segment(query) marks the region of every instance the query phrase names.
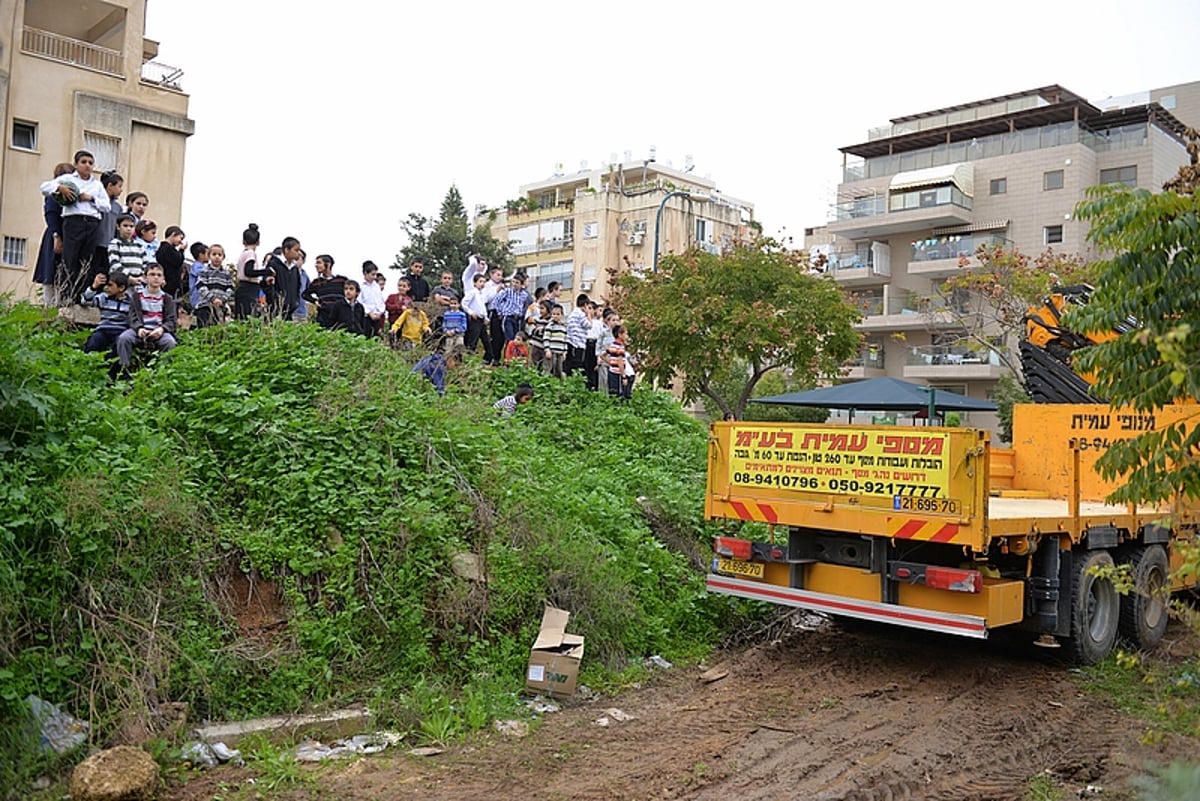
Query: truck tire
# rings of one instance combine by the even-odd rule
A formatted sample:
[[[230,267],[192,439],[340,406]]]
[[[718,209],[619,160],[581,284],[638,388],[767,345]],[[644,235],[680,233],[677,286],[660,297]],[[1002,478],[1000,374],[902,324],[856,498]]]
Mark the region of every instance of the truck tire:
[[[1071,622],[1070,651],[1075,662],[1082,665],[1094,664],[1106,658],[1111,652],[1117,637],[1121,606],[1120,597],[1111,581],[1091,574],[1093,568],[1110,568],[1115,565],[1112,556],[1105,550],[1076,551],[1071,590]]]
[[[1168,621],[1167,596],[1169,585],[1169,562],[1165,548],[1159,544],[1133,548],[1123,556],[1122,562],[1131,566],[1134,590],[1121,598],[1119,631],[1122,636],[1140,649],[1152,649],[1163,639]]]

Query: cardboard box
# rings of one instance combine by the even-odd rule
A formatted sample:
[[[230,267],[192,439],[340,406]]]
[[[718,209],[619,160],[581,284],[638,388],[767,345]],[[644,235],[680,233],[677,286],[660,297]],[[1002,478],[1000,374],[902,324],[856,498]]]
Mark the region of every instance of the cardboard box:
[[[570,616],[569,612],[551,607],[546,607],[538,636],[531,650],[525,683],[526,690],[559,698],[570,698],[575,692],[580,664],[584,649],[584,637],[567,634],[565,630]]]

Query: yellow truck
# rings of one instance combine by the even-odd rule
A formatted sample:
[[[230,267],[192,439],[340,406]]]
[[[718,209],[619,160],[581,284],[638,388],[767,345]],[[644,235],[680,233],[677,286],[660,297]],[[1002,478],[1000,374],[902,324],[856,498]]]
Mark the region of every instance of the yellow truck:
[[[1011,448],[993,447],[986,429],[726,422],[711,426],[705,512],[707,519],[765,523],[715,538],[708,591],[848,617],[979,638],[1000,627],[1019,627],[1045,646],[1067,645],[1074,660],[1089,665],[1109,655],[1119,634],[1141,649],[1159,643],[1167,626],[1167,594],[1184,587],[1172,569],[1182,561],[1175,543],[1195,537],[1198,510],[1181,502],[1159,507],[1114,506],[1104,500],[1112,489],[1094,469],[1096,459],[1113,442],[1200,412],[1200,406],[1176,406],[1151,415],[1095,404],[1033,404],[1014,407],[1014,440]],[[1135,591],[1121,595],[1106,566],[1128,564]]]

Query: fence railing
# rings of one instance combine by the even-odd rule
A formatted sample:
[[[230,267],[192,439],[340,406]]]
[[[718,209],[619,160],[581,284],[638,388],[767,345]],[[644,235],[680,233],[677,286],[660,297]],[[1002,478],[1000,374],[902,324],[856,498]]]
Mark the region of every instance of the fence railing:
[[[179,91],[183,91],[179,80],[184,73],[183,69],[153,61],[143,63],[140,76],[142,81]]]
[[[123,57],[121,52],[50,32],[30,27],[24,27],[22,39],[22,48],[24,52],[68,64],[85,67],[116,76],[123,76]]]

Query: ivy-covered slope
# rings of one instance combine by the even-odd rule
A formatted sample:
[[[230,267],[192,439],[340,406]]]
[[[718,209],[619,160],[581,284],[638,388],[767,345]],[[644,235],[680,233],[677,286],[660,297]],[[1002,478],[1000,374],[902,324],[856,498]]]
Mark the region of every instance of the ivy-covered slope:
[[[487,678],[515,691],[545,603],[573,612],[573,630],[587,637],[585,672],[621,668],[631,656],[696,654],[714,640],[731,606],[705,597],[695,558],[707,541],[701,522],[706,432],[667,396],[641,391],[626,405],[584,391],[581,384],[514,370],[484,371],[471,362],[455,371],[446,397],[440,398],[402,355],[368,341],[301,325],[237,325],[188,333],[177,350],[127,383],[108,387],[102,360],[79,352],[81,336],[44,321],[38,308],[0,306],[0,706],[10,722],[26,694],[34,693],[106,728],[122,713],[169,701],[187,702],[193,719],[237,717],[389,695],[423,680],[456,689]],[[534,383],[538,396],[511,418],[499,418],[490,405],[523,379]],[[252,630],[238,614],[260,612]]]

